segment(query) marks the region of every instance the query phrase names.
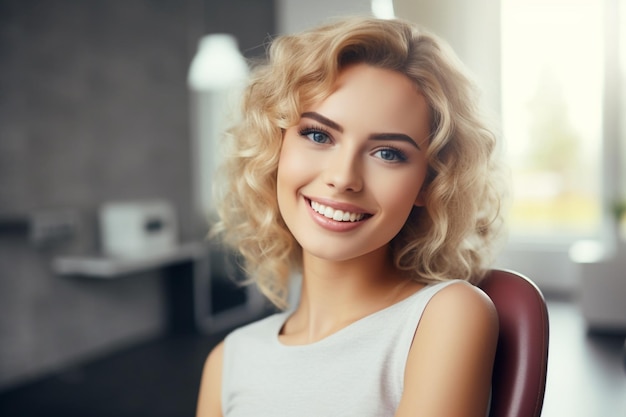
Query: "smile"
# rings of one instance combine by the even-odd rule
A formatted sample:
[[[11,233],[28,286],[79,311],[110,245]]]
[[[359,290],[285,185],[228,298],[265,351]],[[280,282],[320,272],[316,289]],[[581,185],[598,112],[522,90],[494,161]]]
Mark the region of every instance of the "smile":
[[[335,221],[344,222],[357,222],[363,219],[367,216],[366,213],[354,213],[346,211],[338,210],[332,208],[324,205],[310,199],[310,205],[313,210],[327,218],[331,219]]]

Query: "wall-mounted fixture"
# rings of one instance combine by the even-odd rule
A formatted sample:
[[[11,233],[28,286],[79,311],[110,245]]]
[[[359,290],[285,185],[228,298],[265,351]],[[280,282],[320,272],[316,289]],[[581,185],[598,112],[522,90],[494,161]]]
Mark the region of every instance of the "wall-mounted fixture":
[[[41,209],[25,214],[13,215],[5,214],[0,216],[0,237],[13,236],[19,236],[26,237],[35,247],[47,247],[74,238],[78,231],[80,224],[80,216],[76,211],[68,209]]]
[[[166,251],[171,251],[178,243],[178,230],[176,214],[172,205],[167,201],[149,201],[108,202],[99,209],[99,218],[102,252],[107,256],[124,258],[150,255]]]

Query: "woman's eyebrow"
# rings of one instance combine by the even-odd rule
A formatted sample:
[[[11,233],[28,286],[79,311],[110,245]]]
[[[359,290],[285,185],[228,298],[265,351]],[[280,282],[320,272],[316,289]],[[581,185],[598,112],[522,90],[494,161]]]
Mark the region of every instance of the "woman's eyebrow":
[[[325,117],[318,113],[314,112],[306,112],[301,114],[301,118],[309,118],[317,121],[337,131],[342,132],[343,132],[343,127],[340,126],[340,125],[333,121]]]
[[[379,133],[370,135],[369,140],[384,140],[401,141],[406,142],[412,145],[421,151],[421,148],[416,141],[409,136],[405,134],[397,133]]]

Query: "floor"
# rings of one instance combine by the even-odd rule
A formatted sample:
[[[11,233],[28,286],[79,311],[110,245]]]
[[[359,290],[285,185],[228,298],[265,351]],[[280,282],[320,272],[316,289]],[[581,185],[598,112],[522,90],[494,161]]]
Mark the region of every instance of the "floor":
[[[120,352],[107,358],[65,371],[24,387],[0,394],[0,417],[62,416],[117,417],[181,417],[194,416],[197,390],[203,363],[207,353],[224,334],[210,336],[181,336],[155,341]],[[624,357],[624,335],[590,334],[586,331],[583,320],[572,302],[559,300],[549,300],[548,305],[551,323],[551,340],[547,388],[542,417],[626,417],[626,377]]]
[[[588,333],[585,324],[575,304],[567,301],[549,300],[548,305],[550,321],[550,341],[547,384],[542,417],[626,417],[626,363],[625,334]]]
[[[197,391],[203,364],[207,354],[217,341],[217,337],[178,336],[151,342],[122,351],[109,357],[74,368],[49,377],[33,384],[0,394],[0,416],[5,417],[164,417],[185,417],[194,415]]]

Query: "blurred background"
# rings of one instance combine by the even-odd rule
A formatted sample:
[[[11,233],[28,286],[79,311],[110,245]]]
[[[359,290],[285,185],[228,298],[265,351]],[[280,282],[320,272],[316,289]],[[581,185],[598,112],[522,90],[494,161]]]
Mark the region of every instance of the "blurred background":
[[[210,350],[231,328],[271,312],[254,290],[237,288],[231,281],[243,278],[235,256],[204,240],[211,216],[211,202],[206,190],[219,155],[212,140],[227,123],[220,112],[230,103],[246,70],[236,63],[262,60],[267,42],[275,35],[302,30],[333,16],[358,13],[414,20],[450,42],[483,91],[482,102],[503,143],[501,151],[511,171],[510,236],[496,266],[517,270],[533,279],[547,296],[551,322],[551,346],[544,416],[626,416],[626,385],[623,354],[626,331],[626,254],[623,214],[626,209],[626,117],[626,5],[619,0],[412,0],[55,0],[0,0],[0,415],[193,416],[202,363]],[[222,67],[214,62],[232,62],[233,67]]]

